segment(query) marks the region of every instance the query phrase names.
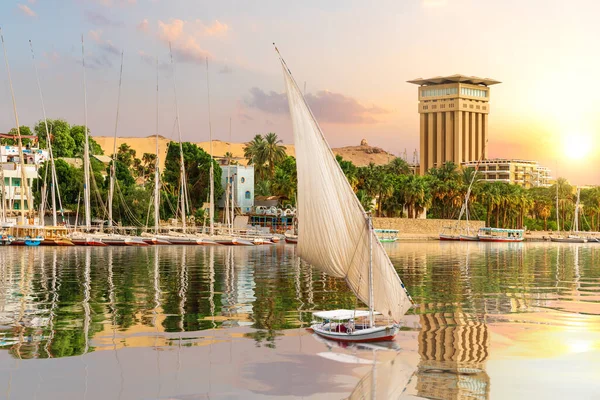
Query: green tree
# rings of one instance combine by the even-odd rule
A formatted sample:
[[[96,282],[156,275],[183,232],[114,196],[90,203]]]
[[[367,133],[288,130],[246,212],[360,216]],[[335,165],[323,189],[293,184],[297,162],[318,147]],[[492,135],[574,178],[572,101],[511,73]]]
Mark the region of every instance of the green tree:
[[[75,141],[71,135],[71,127],[67,122],[61,119],[52,120],[51,118],[47,120],[52,146],[54,157],[74,157]],[[47,148],[46,131],[45,121],[41,120],[35,126],[34,130],[38,137],[40,148]]]
[[[193,143],[182,143],[187,190],[192,214],[197,209],[202,207],[203,203],[208,200],[209,190],[210,163],[213,162],[214,174],[214,195],[215,201],[221,197],[223,193],[223,189],[221,185],[221,178],[222,170],[216,161],[211,159],[210,155]],[[180,151],[179,144],[174,142],[169,142],[163,176],[164,185],[162,189],[177,199],[180,192]]]
[[[73,152],[73,157],[83,157],[84,153],[85,141],[85,131],[84,126],[77,125],[70,128],[70,134],[74,141],[75,145]],[[88,139],[89,149],[90,155],[103,155],[104,153],[101,147],[92,137],[90,133],[89,126],[88,128]]]
[[[117,157],[116,155],[117,160],[124,164],[127,168],[131,168],[136,157],[136,151],[127,144],[123,142],[119,147],[117,151]]]

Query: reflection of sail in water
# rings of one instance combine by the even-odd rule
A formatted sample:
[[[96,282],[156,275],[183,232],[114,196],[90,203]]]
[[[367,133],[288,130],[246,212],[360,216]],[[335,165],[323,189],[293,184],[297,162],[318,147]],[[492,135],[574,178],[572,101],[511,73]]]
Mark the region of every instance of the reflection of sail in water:
[[[574,275],[576,287],[575,290],[575,296],[579,296],[580,292],[579,291],[581,287],[581,283],[580,280],[581,276],[580,273],[579,256],[580,246],[577,245],[575,248],[574,257]]]
[[[180,299],[179,307],[180,317],[180,331],[182,332],[184,331],[185,309],[187,286],[187,276],[186,253],[187,249],[184,245],[181,250],[181,267],[179,287],[178,295]]]
[[[216,328],[215,317],[215,310],[214,295],[215,293],[214,288],[215,280],[214,257],[214,247],[210,245],[209,254],[209,301],[212,326],[213,329]]]
[[[419,396],[440,399],[488,399],[490,381],[485,369],[485,363],[489,354],[489,333],[486,325],[481,322],[469,321],[466,314],[457,312],[450,316],[442,313],[424,314],[420,315],[421,330],[418,337],[421,360],[419,364],[417,388]]]
[[[378,363],[375,355],[371,370],[361,379],[347,400],[378,400],[399,399],[406,388],[414,373],[414,364],[412,367],[405,361],[403,356],[399,354],[391,361]]]

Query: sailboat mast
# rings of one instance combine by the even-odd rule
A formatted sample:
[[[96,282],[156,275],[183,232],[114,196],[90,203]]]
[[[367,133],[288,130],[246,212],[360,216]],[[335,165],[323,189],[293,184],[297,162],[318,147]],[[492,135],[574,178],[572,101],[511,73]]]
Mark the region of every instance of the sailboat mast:
[[[116,168],[117,140],[117,135],[119,115],[120,102],[121,88],[122,83],[123,61],[123,50],[121,56],[121,61],[119,81],[117,104],[117,110],[116,115],[114,135],[113,144],[113,153],[110,172],[110,183],[108,199],[108,226],[111,227],[113,226],[113,204],[114,188],[116,176]]]
[[[18,146],[18,151],[20,163],[21,186],[22,188],[20,198],[20,207],[21,215],[20,224],[25,225],[25,218],[24,195],[28,188],[24,164],[24,158],[20,131],[19,122],[14,93],[7,54],[1,27],[0,29],[0,39],[2,44],[10,88],[16,125]],[[31,203],[29,203],[27,208],[31,208]]]
[[[578,186],[577,191],[577,198],[575,206],[574,219],[573,227],[573,231],[578,232],[579,230],[579,215],[580,195],[580,189]]]
[[[369,327],[374,327],[374,310],[373,306],[374,302],[373,285],[373,270],[372,259],[373,245],[373,231],[371,215],[370,214],[367,216],[368,220],[368,225],[369,247],[369,294]]]
[[[210,106],[210,94],[209,79],[208,60],[208,56],[206,59],[207,89],[208,107],[209,138],[210,142],[209,146],[210,158],[210,167],[209,181],[210,192],[209,213],[210,231],[209,229],[210,236],[214,236],[214,171],[213,158],[212,135],[211,113]]]
[[[35,61],[35,57],[31,39],[29,41],[35,74],[41,101],[45,128],[46,132],[46,137],[50,160],[51,171],[51,192],[52,212],[52,216],[53,226],[57,226],[56,197],[56,187],[57,183],[54,159],[47,119],[41,86],[38,70]],[[40,216],[40,222],[43,222],[44,215],[42,213]]]
[[[182,145],[182,140],[179,114],[177,97],[176,86],[175,66],[172,54],[171,43],[169,42],[170,57],[171,61],[173,76],[173,83],[175,103],[177,125],[178,129],[179,143],[180,153],[180,184],[181,188],[180,193],[181,196],[180,201],[181,213],[182,225],[182,229],[185,233],[186,227],[186,191],[185,187],[186,183],[185,178],[185,174],[184,157]]]
[[[230,228],[230,234],[233,235],[234,213],[234,189],[233,182],[230,178],[230,170],[232,153],[231,150],[232,137],[231,122],[231,118],[230,116],[229,143],[229,152],[230,156],[228,162],[228,184],[230,189],[229,194],[231,203],[230,206],[231,207],[230,218],[231,223]]]
[[[83,162],[84,166],[84,199],[85,221],[85,226],[88,231],[91,227],[90,181],[90,170],[89,147],[88,129],[87,106],[87,96],[86,79],[85,66],[84,43],[84,38],[82,34],[81,38],[82,48],[83,85],[84,93],[84,133],[85,137],[84,148],[84,158]]]
[[[159,139],[158,135],[159,127],[159,86],[159,71],[158,56],[156,59],[156,149],[155,172],[154,202],[154,214],[155,230],[155,234],[158,234],[159,228],[160,217],[159,210],[160,183],[159,160]]]
[[[558,184],[558,180],[556,183],[556,215],[557,227],[557,231],[560,232],[559,217],[559,197]]]

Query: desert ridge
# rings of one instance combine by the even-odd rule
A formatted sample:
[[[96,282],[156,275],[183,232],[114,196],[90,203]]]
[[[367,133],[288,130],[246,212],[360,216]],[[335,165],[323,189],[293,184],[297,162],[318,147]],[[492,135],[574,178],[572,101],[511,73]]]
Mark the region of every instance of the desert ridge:
[[[364,139],[359,146],[350,146],[333,149],[334,153],[341,156],[346,160],[351,161],[357,166],[365,166],[371,163],[378,165],[383,165],[388,163],[393,160],[396,156],[380,148],[369,146]],[[121,144],[125,143],[135,150],[137,158],[142,158],[143,153],[150,153],[154,154],[156,150],[156,145],[155,136],[150,136],[146,137],[118,137],[116,143],[117,150]],[[212,143],[214,158],[224,157],[227,152],[231,152],[234,158],[241,164],[245,165],[247,161],[244,157],[244,150],[245,142],[239,143],[231,143],[219,140],[213,140]],[[109,156],[113,154],[114,138],[109,136],[94,136],[94,140],[102,147],[104,154]],[[165,157],[167,150],[168,143],[172,140],[159,135],[159,153],[161,169],[164,167]],[[210,144],[209,140],[204,142],[193,142],[204,150],[209,152]],[[295,156],[295,150],[294,145],[284,144],[288,156]]]

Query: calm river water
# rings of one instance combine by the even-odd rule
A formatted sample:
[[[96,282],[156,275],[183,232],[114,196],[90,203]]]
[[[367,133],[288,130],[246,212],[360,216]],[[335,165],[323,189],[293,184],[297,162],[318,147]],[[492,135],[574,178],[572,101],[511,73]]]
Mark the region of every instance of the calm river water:
[[[321,340],[304,329],[311,322],[311,310],[355,307],[355,299],[343,281],[329,278],[299,261],[293,245],[241,247],[57,248],[0,248],[0,399],[261,399],[265,398],[342,399],[432,398],[437,399],[599,399],[600,390],[600,244],[523,243],[519,244],[450,243],[434,242],[385,245],[392,260],[417,304],[403,320],[404,327],[394,344],[383,348],[375,346],[345,347]]]

